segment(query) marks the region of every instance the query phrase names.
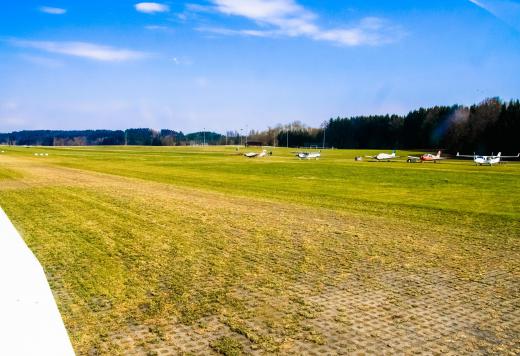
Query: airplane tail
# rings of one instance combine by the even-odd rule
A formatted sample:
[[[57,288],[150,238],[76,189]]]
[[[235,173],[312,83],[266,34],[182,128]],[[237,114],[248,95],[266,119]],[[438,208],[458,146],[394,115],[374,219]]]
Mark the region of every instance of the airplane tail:
[[[500,157],[501,156],[501,152],[500,151],[497,155],[497,157]]]
[[[437,153],[437,157],[440,157],[441,153],[440,149]]]

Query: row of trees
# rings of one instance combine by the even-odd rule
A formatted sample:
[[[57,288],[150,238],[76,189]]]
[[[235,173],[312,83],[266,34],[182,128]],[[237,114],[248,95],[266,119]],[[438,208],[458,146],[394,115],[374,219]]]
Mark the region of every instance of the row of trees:
[[[82,130],[66,131],[44,130],[34,130],[32,131],[22,131],[0,134],[0,144],[21,145],[38,145],[51,146],[74,145],[119,145],[124,144],[125,131],[97,130]]]
[[[75,130],[71,131],[51,130],[17,131],[4,134],[0,133],[0,144],[19,145],[67,146],[82,145],[142,145],[167,146],[197,144],[222,144],[224,136],[217,133],[209,132],[198,132],[185,135],[181,132],[165,129],[159,131],[147,128],[134,128],[136,129],[118,130]]]
[[[166,129],[160,131],[144,128],[111,131],[107,130],[61,131],[42,130],[38,131],[20,131],[0,135],[0,144],[35,145],[155,145],[160,146],[206,144],[243,144],[247,142],[273,146],[307,147],[311,145],[341,148],[393,148],[397,149],[442,148],[449,151],[480,152],[501,152],[516,153],[520,148],[520,100],[504,102],[497,98],[491,98],[470,107],[459,105],[422,108],[412,111],[406,115],[378,115],[331,119],[323,124],[321,128],[311,128],[298,121],[284,126],[280,125],[263,131],[250,131],[245,135],[232,130],[223,135],[212,132],[197,132],[188,134]]]
[[[492,98],[484,101],[479,104],[468,107],[459,105],[449,106],[436,106],[428,109],[422,108],[413,111],[404,116],[390,115],[331,119],[326,125],[325,130],[328,145],[341,148],[443,148],[449,151],[482,152],[500,151],[514,153],[520,149],[520,103],[517,99],[506,103],[497,98]]]
[[[329,119],[320,129],[310,128],[298,122],[282,127],[275,128],[276,135],[271,135],[271,129],[254,135],[253,138],[263,138],[266,143],[272,142],[271,137],[276,137],[275,144],[280,146],[303,147],[312,145],[341,148],[376,148],[403,149],[440,148],[453,152],[476,152],[485,153],[502,151],[514,154],[520,150],[520,100],[504,102],[497,98],[491,98],[470,107],[458,105],[423,108],[412,111],[406,115],[376,115]]]

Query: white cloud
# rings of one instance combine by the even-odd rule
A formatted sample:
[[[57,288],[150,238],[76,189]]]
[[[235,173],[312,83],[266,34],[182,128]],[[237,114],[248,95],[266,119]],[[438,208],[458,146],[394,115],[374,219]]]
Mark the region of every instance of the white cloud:
[[[172,27],[161,25],[147,25],[143,27],[146,28],[144,29],[151,31],[166,33],[174,33],[175,31]]]
[[[243,29],[239,30],[223,28],[207,27],[202,27],[198,30],[225,35],[237,35],[263,37],[277,37],[281,36],[298,37],[305,37],[320,41],[326,41],[345,46],[376,45],[386,44],[399,40],[403,34],[399,27],[390,25],[387,21],[374,17],[367,17],[353,25],[337,28],[323,28],[318,25],[318,16],[314,13],[300,5],[295,0],[211,0],[214,5],[213,10],[227,15],[244,17],[253,21],[260,26],[260,29]],[[197,7],[190,6],[190,10],[197,11]]]
[[[101,61],[122,61],[138,59],[145,57],[147,53],[125,49],[124,49],[84,42],[65,42],[43,41],[13,40],[9,42],[16,46],[24,48],[31,48],[40,50],[51,53],[55,53]]]
[[[470,2],[478,6],[479,7],[486,9],[486,8],[483,4],[476,0],[467,0]]]
[[[248,0],[242,1],[238,0],[213,0],[219,11],[232,15],[243,16],[258,20],[262,20],[270,22],[282,19],[295,17],[299,18],[304,17],[312,17],[313,15],[308,12],[302,7],[297,4],[292,0]]]
[[[192,62],[189,58],[183,57],[171,57],[171,61],[175,64],[178,65],[191,65],[192,63]]]
[[[40,11],[47,14],[60,15],[64,14],[68,11],[66,9],[53,7],[43,6],[39,8]]]
[[[219,27],[210,27],[202,26],[195,29],[199,31],[211,33],[219,35],[238,35],[256,37],[274,37],[277,33],[276,31],[256,30],[235,30],[227,28]]]
[[[467,0],[470,2],[486,11],[492,15],[499,20],[514,28],[518,31],[520,31],[520,3],[512,1],[504,0]]]
[[[164,4],[157,3],[151,2],[143,2],[135,4],[135,8],[137,11],[149,14],[152,14],[164,12],[168,12],[169,10],[169,6]]]

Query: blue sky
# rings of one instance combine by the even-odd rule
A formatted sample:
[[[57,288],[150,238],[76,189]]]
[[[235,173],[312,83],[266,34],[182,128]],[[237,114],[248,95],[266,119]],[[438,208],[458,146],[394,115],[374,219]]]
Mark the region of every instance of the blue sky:
[[[205,129],[220,132],[243,129],[260,129],[297,120],[315,127],[331,117],[363,114],[404,113],[421,106],[477,103],[486,97],[499,96],[506,100],[520,97],[520,1],[504,0],[375,1],[231,0],[208,0],[148,2],[128,1],[28,1],[2,1],[0,15],[0,132],[27,129],[118,129],[132,127],[168,128],[187,132]]]

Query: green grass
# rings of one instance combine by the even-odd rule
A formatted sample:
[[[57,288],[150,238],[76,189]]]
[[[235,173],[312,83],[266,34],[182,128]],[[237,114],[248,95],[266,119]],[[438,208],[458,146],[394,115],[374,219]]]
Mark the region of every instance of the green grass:
[[[18,172],[14,170],[3,167],[0,164],[0,181],[5,180],[10,180],[22,178],[22,175]]]
[[[354,271],[367,270],[366,279],[374,269],[394,269],[415,271],[439,269],[473,280],[491,270],[519,272],[520,164],[514,163],[491,167],[476,167],[469,161],[448,160],[437,164],[408,164],[404,162],[354,162],[354,156],[373,154],[379,151],[326,150],[319,161],[301,161],[294,158],[290,149],[274,148],[273,156],[262,159],[247,159],[232,147],[156,147],[10,148],[0,158],[0,203],[45,268],[76,350],[83,354],[94,348],[115,353],[105,337],[132,324],[150,323],[161,326],[170,316],[188,324],[210,315],[218,315],[228,325],[267,351],[277,351],[277,342],[271,336],[239,326],[249,317],[284,336],[305,333],[305,320],[315,314],[312,308],[303,309],[289,287],[304,285],[310,292],[336,283]],[[221,352],[239,352],[232,339],[223,338],[213,345]],[[47,157],[34,156],[33,152],[49,152]],[[310,332],[302,338],[321,340]],[[259,301],[251,296],[258,294],[266,298]]]

